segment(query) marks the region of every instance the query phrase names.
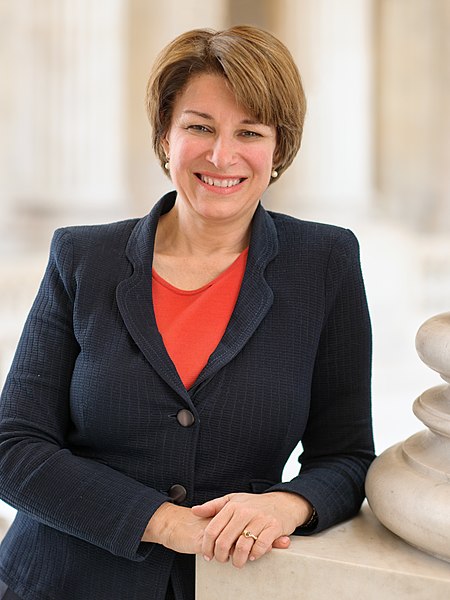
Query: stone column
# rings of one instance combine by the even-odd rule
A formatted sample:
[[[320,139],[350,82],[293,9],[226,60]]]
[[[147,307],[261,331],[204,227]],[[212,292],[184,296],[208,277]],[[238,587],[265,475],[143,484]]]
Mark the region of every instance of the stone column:
[[[273,5],[272,23],[274,32],[284,41],[292,52],[301,72],[308,101],[308,107],[302,147],[294,165],[273,188],[271,195],[277,208],[297,212],[309,209],[330,213],[330,209],[346,213],[366,213],[371,204],[372,176],[372,119],[373,37],[372,0],[282,0]]]
[[[415,400],[413,407],[414,413],[428,428],[383,452],[373,463],[367,476],[366,491],[370,506],[377,517],[386,527],[412,545],[444,560],[450,561],[450,393],[450,312],[431,318],[422,325],[416,337],[416,348],[421,359],[431,368],[440,373],[446,384],[430,388]]]
[[[384,199],[385,211],[413,229],[424,231],[447,232],[450,225],[450,180],[448,175],[450,166],[450,3],[446,0],[380,0],[376,3],[378,26],[378,86],[379,90],[378,119],[378,156],[377,183]]]
[[[20,209],[40,214],[101,212],[114,211],[123,206],[126,194],[124,176],[124,120],[123,116],[125,84],[124,69],[124,14],[125,0],[40,0],[22,0],[16,4],[10,16],[21,44],[14,54],[15,68],[13,84],[14,103],[9,151],[13,172],[9,174],[11,199]]]

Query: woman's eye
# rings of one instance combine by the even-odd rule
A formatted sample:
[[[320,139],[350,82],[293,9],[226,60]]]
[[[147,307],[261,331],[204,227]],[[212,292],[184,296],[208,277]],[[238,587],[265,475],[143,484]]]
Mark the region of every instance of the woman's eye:
[[[260,137],[262,136],[258,133],[254,131],[244,131],[240,134],[244,137],[252,138],[253,137]]]
[[[194,125],[190,125],[186,128],[189,130],[191,130],[199,132],[206,132],[204,133],[210,132],[210,129],[207,127],[203,125],[199,125],[195,124]]]

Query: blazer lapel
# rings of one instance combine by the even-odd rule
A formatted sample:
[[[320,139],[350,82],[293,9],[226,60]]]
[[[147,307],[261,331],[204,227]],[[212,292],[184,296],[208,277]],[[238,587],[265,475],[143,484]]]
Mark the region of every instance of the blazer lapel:
[[[152,295],[152,266],[155,234],[157,225],[160,215],[168,211],[173,206],[176,196],[175,192],[168,193],[155,205],[150,214],[139,221],[131,235],[126,248],[126,254],[133,267],[133,273],[129,278],[119,283],[116,290],[116,297],[120,313],[131,336],[145,357],[159,375],[181,396],[191,405],[191,401],[187,391],[182,383],[174,365],[167,352],[157,326],[153,308]]]

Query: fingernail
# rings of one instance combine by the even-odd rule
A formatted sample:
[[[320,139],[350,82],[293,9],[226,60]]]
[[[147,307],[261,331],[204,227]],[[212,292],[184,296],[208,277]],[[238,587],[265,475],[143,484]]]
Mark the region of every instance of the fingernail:
[[[203,556],[204,560],[208,562],[210,561],[210,558],[208,556],[204,555]]]

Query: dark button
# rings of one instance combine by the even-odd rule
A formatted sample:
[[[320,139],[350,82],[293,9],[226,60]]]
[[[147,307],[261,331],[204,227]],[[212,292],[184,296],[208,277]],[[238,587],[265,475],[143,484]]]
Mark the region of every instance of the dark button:
[[[189,427],[193,425],[195,421],[195,418],[191,411],[187,409],[182,409],[180,410],[179,410],[176,417],[179,424],[184,427]]]
[[[184,486],[183,486],[179,484],[175,484],[170,487],[170,488],[168,492],[169,496],[174,502],[174,503],[179,504],[185,500],[187,496],[187,491]]]

